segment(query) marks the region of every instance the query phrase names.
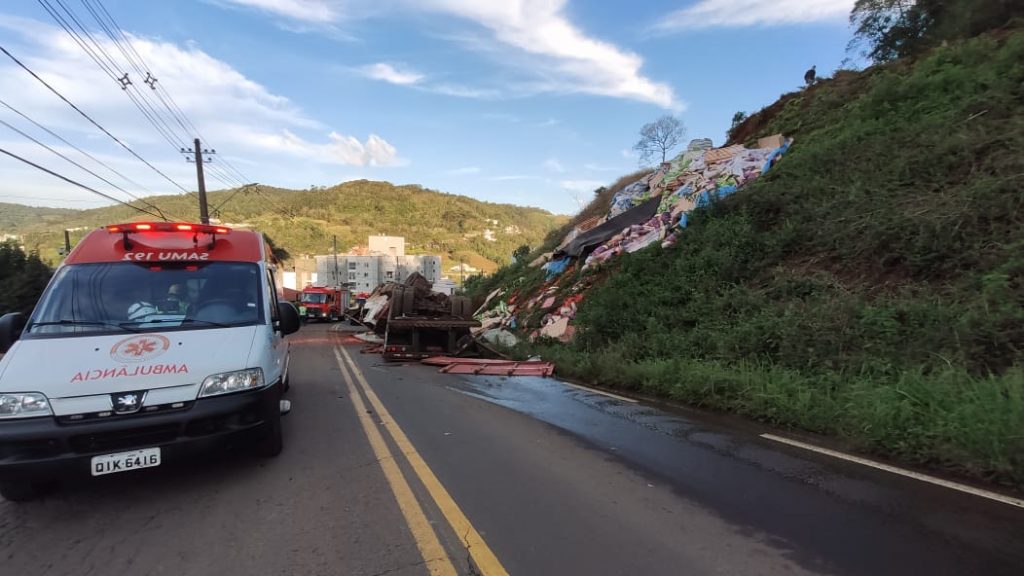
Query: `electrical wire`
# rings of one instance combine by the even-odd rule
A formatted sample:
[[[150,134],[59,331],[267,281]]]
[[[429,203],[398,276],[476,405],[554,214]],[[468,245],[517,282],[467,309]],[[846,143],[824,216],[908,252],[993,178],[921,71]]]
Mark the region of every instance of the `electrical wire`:
[[[139,75],[144,75],[148,78],[153,78],[151,86],[153,92],[185,133],[193,132],[208,145],[212,145],[184,113],[168,91],[151,76],[151,70],[101,0],[81,0],[86,7]],[[252,181],[226,159],[222,159],[226,174],[244,184]],[[134,58],[128,54],[133,54]]]
[[[162,210],[158,207],[150,203],[135,196],[126,190],[103,177],[60,152],[5,121],[0,118],[0,123],[25,138],[42,147],[61,158],[131,197],[157,211],[160,215],[161,219],[168,221]],[[175,216],[176,219],[181,219]]]
[[[144,186],[126,176],[112,167],[78,147],[69,141],[12,106],[1,98],[0,104],[43,131],[97,163],[118,176],[130,184],[138,188],[147,192],[151,195],[155,195],[155,193]],[[140,201],[142,199],[130,193],[125,192]]]
[[[144,93],[132,82],[126,73],[121,76],[121,68],[119,64],[83,24],[74,11],[61,0],[54,0],[75,26],[67,22],[47,0],[36,0],[57,22],[87,54],[121,89],[159,134],[176,150],[182,148],[185,141],[161,116],[154,106],[145,98]]]
[[[157,214],[123,201],[60,174],[56,172],[15,154],[1,147],[0,152],[44,172],[45,172],[66,182],[117,203],[154,217],[164,219],[162,215]]]
[[[32,70],[9,52],[4,46],[0,45],[0,50],[23,69],[87,120],[131,154],[173,185],[188,194],[190,192],[154,166],[116,137],[53,87],[39,76]]]

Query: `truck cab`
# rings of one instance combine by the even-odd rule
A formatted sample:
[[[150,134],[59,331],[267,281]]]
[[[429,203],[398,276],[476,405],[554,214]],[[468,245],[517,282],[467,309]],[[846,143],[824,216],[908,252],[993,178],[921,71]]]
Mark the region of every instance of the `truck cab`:
[[[304,319],[334,322],[344,317],[348,303],[347,301],[348,291],[340,288],[330,287],[308,286],[302,290],[300,297],[300,305],[304,312]]]
[[[281,399],[288,382],[289,344],[284,336],[299,329],[298,313],[290,303],[280,301],[274,278],[275,261],[262,236],[258,232],[190,223],[138,222],[108,226],[89,233],[59,266],[30,317],[10,313],[0,318],[0,451],[0,494],[9,500],[25,500],[34,496],[39,485],[53,479],[103,475],[159,466],[223,444],[248,445],[267,457],[281,452]]]

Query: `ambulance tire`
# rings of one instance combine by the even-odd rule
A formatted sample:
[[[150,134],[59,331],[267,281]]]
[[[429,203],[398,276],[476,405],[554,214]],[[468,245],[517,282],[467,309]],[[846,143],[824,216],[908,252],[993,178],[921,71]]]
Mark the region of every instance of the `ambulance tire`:
[[[265,435],[255,447],[255,452],[257,456],[264,458],[272,458],[277,456],[283,451],[283,438],[280,411],[274,410],[271,416],[268,417],[265,426]]]
[[[41,492],[40,487],[37,483],[26,481],[20,481],[18,482],[6,482],[0,483],[0,495],[6,500],[12,502],[25,502],[33,500],[40,496]]]

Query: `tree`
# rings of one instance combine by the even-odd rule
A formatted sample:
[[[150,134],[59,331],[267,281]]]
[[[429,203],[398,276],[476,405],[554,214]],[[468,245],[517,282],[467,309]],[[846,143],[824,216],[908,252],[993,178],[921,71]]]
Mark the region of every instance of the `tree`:
[[[270,248],[274,258],[280,262],[284,262],[291,259],[291,256],[288,250],[284,248],[276,246],[275,242],[268,234],[264,233],[263,236],[265,240]]]
[[[530,247],[524,244],[518,247],[513,251],[512,255],[512,259],[513,263],[520,262],[528,256],[530,252]]]
[[[640,131],[640,139],[632,148],[639,153],[641,163],[648,163],[653,159],[660,158],[660,162],[665,162],[668,152],[677,146],[686,135],[686,130],[681,120],[670,115],[664,115],[653,122],[644,125]]]
[[[856,0],[850,15],[850,21],[855,30],[848,49],[854,49],[858,46],[867,46],[861,54],[875,62],[884,62],[908,55],[916,51],[924,35],[928,22],[924,12],[914,0]]]
[[[861,54],[877,63],[917,54],[951,40],[967,38],[1004,26],[1010,19],[1024,17],[1024,4],[1018,0],[856,0],[850,15],[850,22],[855,27],[854,36],[848,47],[850,51],[863,47]]]
[[[731,125],[727,133],[728,140],[731,140],[737,128],[749,117],[747,113],[743,111],[737,111],[733,116],[731,120]]]
[[[7,241],[0,244],[0,314],[11,312],[21,312],[27,314],[31,312],[50,279],[52,272],[34,251],[27,255],[15,242]]]

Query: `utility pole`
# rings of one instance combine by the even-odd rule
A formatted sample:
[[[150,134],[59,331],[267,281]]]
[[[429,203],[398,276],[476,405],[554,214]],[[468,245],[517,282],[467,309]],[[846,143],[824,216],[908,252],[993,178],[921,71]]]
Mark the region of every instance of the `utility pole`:
[[[332,250],[334,261],[334,286],[339,286],[339,278],[338,280],[339,272],[338,268],[337,245],[337,240],[336,235],[332,235],[333,241],[333,246]]]
[[[203,158],[204,153],[208,156],[216,153],[216,150],[202,149],[199,138],[194,138],[194,149],[181,148],[181,154],[194,154],[194,159],[186,157],[186,161],[193,162],[196,164],[198,189],[200,220],[202,224],[209,224],[209,217],[203,167],[204,163],[212,161],[210,158]]]
[[[68,229],[64,229],[64,254],[65,256],[69,254],[71,250],[70,235]]]

